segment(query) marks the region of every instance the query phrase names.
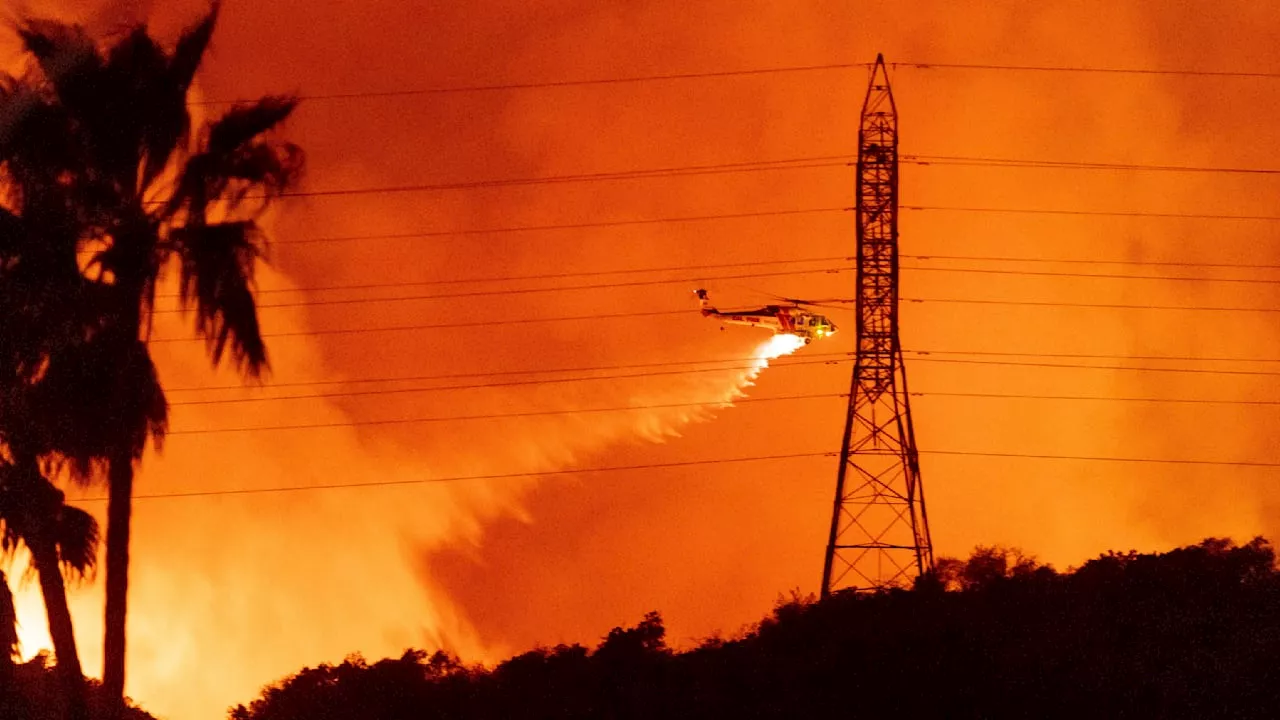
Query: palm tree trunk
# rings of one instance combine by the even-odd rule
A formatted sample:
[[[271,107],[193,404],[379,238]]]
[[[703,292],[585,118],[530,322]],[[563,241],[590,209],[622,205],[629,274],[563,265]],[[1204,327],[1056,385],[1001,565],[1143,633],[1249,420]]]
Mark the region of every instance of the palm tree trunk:
[[[106,586],[103,689],[107,720],[118,720],[123,714],[126,645],[125,632],[127,609],[128,576],[132,488],[134,468],[132,455],[126,449],[111,460],[109,474],[108,520],[106,540]]]
[[[68,720],[87,720],[86,691],[82,669],[79,658],[57,550],[53,543],[40,532],[36,537],[28,538],[28,544],[38,576],[46,609],[50,634],[53,642],[56,659],[56,667],[63,684]]]

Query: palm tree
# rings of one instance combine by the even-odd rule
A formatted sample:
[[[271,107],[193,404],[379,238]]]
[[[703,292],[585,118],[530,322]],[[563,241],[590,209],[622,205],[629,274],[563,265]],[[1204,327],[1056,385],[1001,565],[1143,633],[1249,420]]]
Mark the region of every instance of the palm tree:
[[[194,309],[196,331],[204,337],[214,366],[227,354],[242,373],[255,378],[267,368],[267,352],[259,330],[252,279],[263,241],[257,219],[299,177],[302,156],[298,148],[267,136],[294,111],[294,98],[271,97],[234,106],[193,136],[186,95],[213,31],[219,10],[216,1],[207,16],[183,33],[171,52],[160,46],[141,25],[108,48],[101,48],[79,28],[51,21],[26,21],[19,30],[25,48],[37,61],[41,96],[66,122],[60,146],[66,171],[59,177],[71,190],[79,247],[96,249],[89,271],[95,288],[85,293],[101,318],[91,342],[54,345],[66,352],[63,363],[51,362],[48,369],[65,368],[68,383],[91,390],[102,424],[75,437],[80,446],[68,455],[87,461],[98,448],[107,448],[108,508],[104,691],[118,713],[123,707],[127,579],[133,473],[148,440],[158,441],[164,433],[163,400],[145,341],[149,333],[157,286],[171,265],[176,263],[180,303]],[[69,410],[64,416],[79,427],[85,413]]]
[[[42,592],[68,716],[76,720],[86,717],[85,687],[66,596],[63,572],[84,577],[97,563],[98,525],[88,513],[65,505],[62,493],[47,478],[63,467],[69,468],[73,477],[88,479],[95,461],[107,460],[107,447],[90,447],[94,434],[84,435],[83,428],[99,420],[91,414],[96,405],[75,402],[75,393],[84,391],[73,380],[82,376],[104,339],[100,314],[92,308],[104,288],[82,276],[76,259],[79,236],[77,216],[66,211],[77,191],[67,170],[71,158],[60,140],[68,125],[64,114],[21,81],[0,77],[0,161],[4,207],[0,207],[0,315],[5,321],[0,340],[0,442],[6,459],[0,463],[0,553],[11,554],[22,545],[28,549]],[[163,423],[165,408],[160,405],[158,422]]]
[[[82,577],[97,564],[98,526],[90,515],[63,503],[63,494],[47,479],[67,468],[74,479],[87,480],[109,457],[113,447],[141,427],[163,432],[167,409],[153,371],[143,376],[121,376],[147,404],[109,408],[115,417],[105,417],[103,370],[106,350],[117,346],[100,306],[108,300],[109,287],[84,277],[77,258],[83,229],[82,214],[70,211],[83,188],[72,171],[77,159],[63,140],[72,120],[40,91],[37,81],[0,76],[0,314],[5,320],[0,339],[0,443],[7,459],[0,463],[0,550],[9,555],[20,546],[28,548],[42,591],[68,716],[76,720],[86,717],[85,689],[62,572]],[[102,425],[117,429],[113,434],[103,432]]]
[[[45,603],[50,633],[53,640],[58,674],[61,678],[69,717],[80,720],[87,716],[84,679],[77,651],[65,589],[64,573],[73,578],[83,578],[95,568],[100,533],[95,519],[85,511],[65,504],[63,493],[42,475],[37,464],[33,461],[0,465],[0,553],[10,555],[24,545],[30,553]],[[0,597],[0,645],[14,638],[5,637],[4,597]]]

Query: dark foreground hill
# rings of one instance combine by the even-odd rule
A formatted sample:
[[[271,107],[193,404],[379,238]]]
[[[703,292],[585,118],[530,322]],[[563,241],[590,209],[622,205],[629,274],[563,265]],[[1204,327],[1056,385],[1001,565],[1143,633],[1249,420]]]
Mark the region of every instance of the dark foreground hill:
[[[1271,546],[1259,538],[1243,547],[1218,539],[1160,554],[1107,554],[1064,574],[1008,551],[981,547],[968,561],[946,561],[913,589],[782,603],[752,631],[732,640],[712,639],[689,651],[675,652],[666,646],[660,616],[650,613],[636,627],[614,629],[593,651],[579,645],[533,650],[489,669],[464,666],[446,654],[414,651],[370,664],[355,656],[336,666],[310,667],[264,690],[260,698],[230,711],[232,720],[383,720],[557,718],[815,718],[819,717],[1078,718],[1280,718],[1280,578]]]

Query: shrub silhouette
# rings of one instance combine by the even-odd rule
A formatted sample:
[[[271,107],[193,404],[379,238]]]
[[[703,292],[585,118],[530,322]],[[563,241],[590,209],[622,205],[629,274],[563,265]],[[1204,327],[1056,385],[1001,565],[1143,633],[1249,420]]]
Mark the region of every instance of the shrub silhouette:
[[[660,615],[651,612],[635,627],[613,629],[593,651],[578,645],[541,648],[518,655],[491,669],[465,666],[452,656],[415,651],[370,665],[356,656],[339,665],[309,668],[266,688],[257,700],[230,710],[232,720],[398,720],[438,718],[735,718],[876,717],[1020,718],[1141,717],[1145,718],[1280,717],[1280,578],[1271,546],[1260,537],[1241,547],[1219,538],[1160,554],[1109,553],[1061,573],[1012,548],[978,547],[967,561],[947,560],[913,587],[866,594],[839,593],[823,601],[793,596],[740,638],[714,638],[685,652],[668,648]]]

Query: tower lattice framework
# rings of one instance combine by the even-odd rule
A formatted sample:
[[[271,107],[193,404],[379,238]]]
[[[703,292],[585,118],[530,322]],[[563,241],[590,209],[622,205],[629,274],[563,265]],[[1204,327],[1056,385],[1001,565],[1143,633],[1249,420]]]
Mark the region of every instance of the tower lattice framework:
[[[861,115],[857,169],[856,355],[840,457],[833,513],[822,581],[822,596],[844,589],[864,590],[907,583],[933,566],[933,556],[913,427],[898,324],[898,142],[896,109],[882,55],[877,57]]]

